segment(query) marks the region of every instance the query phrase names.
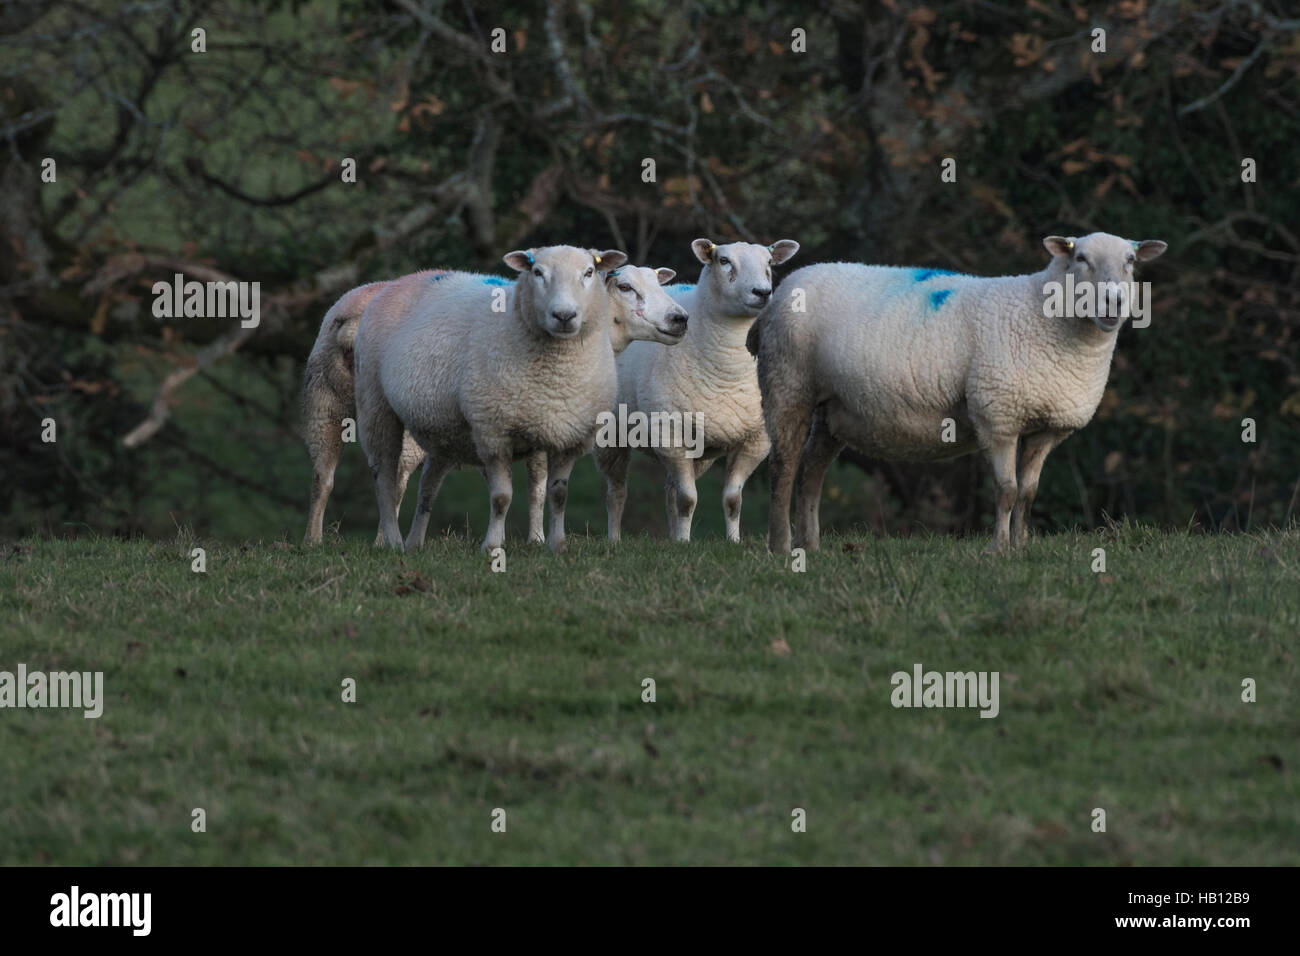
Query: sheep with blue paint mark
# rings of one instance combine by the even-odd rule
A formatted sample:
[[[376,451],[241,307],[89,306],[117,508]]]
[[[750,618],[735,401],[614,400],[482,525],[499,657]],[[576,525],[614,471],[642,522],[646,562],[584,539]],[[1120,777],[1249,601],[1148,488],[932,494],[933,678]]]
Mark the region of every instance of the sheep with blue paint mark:
[[[979,277],[938,271],[827,262],[799,269],[788,277],[750,331],[746,345],[755,354],[765,422],[771,440],[769,549],[784,555],[791,551],[790,503],[795,496],[795,546],[814,551],[819,545],[818,507],[823,480],[830,463],[846,444],[877,459],[919,461],[942,460],[981,450],[992,466],[996,491],[996,514],[990,551],[1001,553],[1026,541],[1028,516],[1048,452],[1092,419],[1105,388],[1119,328],[1129,310],[1135,263],[1156,259],[1167,247],[1159,240],[1133,242],[1102,232],[1078,238],[1049,236],[1043,241],[1052,258],[1045,268],[1029,276]],[[1102,315],[1063,315],[1049,306],[1064,285],[1097,288]]]

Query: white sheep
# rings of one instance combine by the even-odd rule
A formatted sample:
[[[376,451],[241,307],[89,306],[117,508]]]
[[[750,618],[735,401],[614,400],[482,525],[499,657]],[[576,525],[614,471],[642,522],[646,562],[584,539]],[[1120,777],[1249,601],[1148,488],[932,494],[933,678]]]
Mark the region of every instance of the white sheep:
[[[997,495],[995,528],[989,551],[1002,552],[1026,540],[1026,522],[1046,456],[1062,439],[1091,421],[1103,394],[1120,324],[1132,304],[1133,264],[1157,258],[1167,246],[1159,240],[1136,242],[1096,232],[1081,238],[1046,237],[1044,244],[1053,257],[1045,269],[1031,275],[985,278],[921,269],[824,262],[792,272],[753,327],[747,344],[757,357],[764,416],[771,441],[769,549],[782,555],[790,552],[789,508],[797,471],[795,546],[813,550],[819,546],[818,507],[822,483],[829,464],[846,444],[876,458],[917,461],[947,459],[982,449],[993,468]],[[1048,307],[1067,286],[1101,288],[1109,315],[1064,317]]]
[[[576,459],[591,448],[598,413],[613,401],[616,382],[605,289],[597,268],[619,268],[627,255],[614,249],[597,254],[566,245],[508,253],[502,261],[524,275],[513,283],[501,278],[454,273],[433,281],[410,277],[388,283],[371,301],[358,325],[354,351],[359,435],[375,478],[382,534],[387,546],[400,549],[403,544],[395,516],[396,488],[405,430],[427,451],[416,518],[406,541],[409,548],[422,543],[432,502],[447,471],[464,463],[483,466],[490,488],[490,524],[482,546],[487,552],[504,545],[505,519],[512,496],[511,463],[539,449],[547,452],[552,523],[547,543],[554,553],[563,549],[568,476]]]
[[[333,486],[335,473],[342,453],[344,419],[356,419],[353,360],[353,349],[357,325],[368,304],[388,283],[374,282],[348,291],[327,311],[306,364],[302,395],[302,416],[303,434],[312,462],[313,481],[304,545],[321,543],[325,508]],[[424,452],[408,435],[404,442],[397,479],[397,499],[399,504],[410,476],[424,459]],[[431,278],[442,272],[415,273]],[[383,542],[381,530],[376,536],[376,544]]]
[[[324,513],[343,446],[343,419],[356,417],[353,348],[357,325],[366,307],[387,282],[374,282],[347,292],[327,312],[306,365],[302,400],[304,437],[312,460],[313,480],[305,544],[310,546],[321,542]],[[610,343],[616,356],[634,339],[672,345],[681,340],[687,325],[687,314],[658,287],[671,281],[676,276],[672,269],[627,266],[604,273],[610,313]],[[528,456],[530,541],[543,541],[543,511],[547,468],[545,451]],[[398,511],[409,478],[425,459],[425,452],[408,432],[404,438],[396,489]],[[426,270],[413,274],[434,281],[449,274],[449,270]],[[383,542],[382,529],[376,533],[376,545]]]
[[[674,349],[662,349],[643,343],[632,343],[618,359],[618,396],[612,411],[630,414],[679,416],[684,423],[703,415],[703,446],[698,457],[683,443],[647,448],[666,468],[666,506],[670,536],[679,541],[689,541],[693,512],[697,502],[696,481],[719,456],[727,456],[723,500],[727,539],[738,542],[743,485],[768,452],[753,358],[744,349],[748,327],[772,294],[772,266],[786,261],[798,251],[799,243],[785,239],[768,246],[742,242],[720,245],[703,238],[692,242],[693,251],[703,266],[698,285],[670,287],[669,293],[692,317],[684,341]],[[596,463],[606,479],[609,540],[619,541],[631,450],[625,446],[596,447]]]

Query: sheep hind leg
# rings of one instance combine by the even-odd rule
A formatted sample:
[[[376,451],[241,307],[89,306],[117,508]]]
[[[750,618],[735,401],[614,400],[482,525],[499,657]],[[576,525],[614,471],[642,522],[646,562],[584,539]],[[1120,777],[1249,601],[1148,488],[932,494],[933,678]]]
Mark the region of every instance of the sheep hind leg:
[[[303,544],[308,546],[321,544],[323,532],[323,521],[326,505],[334,484],[334,476],[341,457],[342,442],[341,435],[341,421],[331,418],[320,418],[309,423],[305,429],[308,448],[312,461],[313,477],[307,526]]]
[[[405,543],[405,551],[410,552],[423,546],[425,540],[432,507],[442,483],[450,468],[431,455],[426,457],[418,488],[417,505]]]
[[[425,460],[425,454],[422,448],[409,433],[404,433],[401,456],[399,462],[395,491],[394,518],[400,524],[400,508],[411,476]],[[383,544],[382,520],[374,542],[378,546]]]
[[[830,465],[846,444],[832,435],[826,422],[824,411],[814,415],[810,432],[803,448],[795,483],[795,526],[794,547],[803,548],[807,551],[818,551],[820,546],[819,505],[825,476]]]
[[[376,410],[361,427],[362,441],[376,486],[382,544],[396,550],[402,550],[403,543],[396,515],[398,501],[397,484],[400,470],[403,439],[402,421],[386,406]]]
[[[548,457],[546,451],[538,450],[531,453],[527,459],[528,491],[528,508],[529,528],[528,539],[530,543],[542,543],[545,539],[544,516],[544,508],[547,495]]]
[[[1018,436],[992,436],[986,443],[986,453],[994,473],[996,506],[993,537],[987,550],[992,554],[1006,554],[1010,548],[1010,522],[1011,512],[1017,499],[1017,487],[1016,465]]]
[[[1036,496],[1041,470],[1049,453],[1066,438],[1069,433],[1053,432],[1042,432],[1026,438],[1020,453],[1017,481],[1018,492],[1011,518],[1010,530],[1012,547],[1018,548],[1024,545],[1028,538],[1028,522],[1033,502]]]
[[[771,444],[769,457],[770,497],[768,543],[769,551],[774,554],[789,555],[791,547],[790,508],[795,476],[813,412],[812,404],[792,404],[788,407],[769,413],[766,406],[764,411]]]

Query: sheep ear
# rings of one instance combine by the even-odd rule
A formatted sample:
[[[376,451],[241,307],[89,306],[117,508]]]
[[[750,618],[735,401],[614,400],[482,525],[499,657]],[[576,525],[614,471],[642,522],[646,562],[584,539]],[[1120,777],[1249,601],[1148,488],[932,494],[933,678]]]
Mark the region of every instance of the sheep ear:
[[[768,247],[772,257],[771,261],[773,265],[778,265],[789,260],[797,253],[800,247],[799,243],[793,240],[783,239]]]
[[[1073,251],[1075,243],[1074,238],[1069,238],[1058,236],[1048,236],[1043,241],[1045,247],[1053,256],[1066,257],[1070,257]]]
[[[506,265],[519,272],[528,271],[534,263],[534,257],[531,251],[516,250],[508,253],[503,257],[503,261]]]
[[[698,238],[692,242],[692,249],[699,261],[704,264],[708,264],[712,260],[713,253],[717,246],[712,240],[705,238]]]
[[[1134,244],[1137,261],[1149,261],[1158,257],[1167,249],[1167,243],[1159,240],[1145,240]]]
[[[624,252],[617,250],[591,250],[593,260],[600,271],[605,272],[620,268],[628,262],[628,256]]]
[[[669,283],[675,278],[676,274],[674,270],[667,268],[659,268],[655,270],[660,285],[665,285]]]

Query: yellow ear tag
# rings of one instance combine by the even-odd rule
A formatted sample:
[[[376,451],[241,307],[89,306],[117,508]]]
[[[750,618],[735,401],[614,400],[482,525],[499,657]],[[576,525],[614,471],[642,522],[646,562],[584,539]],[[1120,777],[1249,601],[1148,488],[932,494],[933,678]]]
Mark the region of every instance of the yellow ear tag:
[[[1067,249],[1073,250],[1075,246],[1075,243],[1071,241],[1067,243]]]
[[[601,261],[601,257],[598,255],[594,257],[595,264],[599,264]]]

